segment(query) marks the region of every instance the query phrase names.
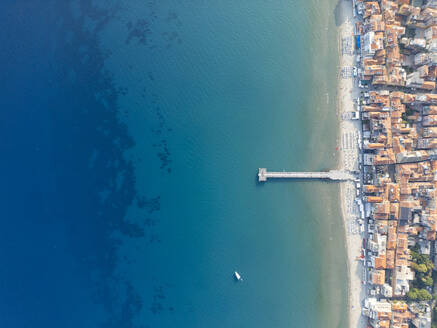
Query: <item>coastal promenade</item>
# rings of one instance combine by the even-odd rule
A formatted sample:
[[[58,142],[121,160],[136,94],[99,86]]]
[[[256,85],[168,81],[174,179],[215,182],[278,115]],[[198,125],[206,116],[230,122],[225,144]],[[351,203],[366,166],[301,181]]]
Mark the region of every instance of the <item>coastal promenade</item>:
[[[270,172],[265,168],[259,168],[258,177],[259,182],[265,182],[269,178],[280,178],[303,179],[328,179],[336,181],[352,181],[356,178],[351,172],[345,171],[333,170],[325,172]]]

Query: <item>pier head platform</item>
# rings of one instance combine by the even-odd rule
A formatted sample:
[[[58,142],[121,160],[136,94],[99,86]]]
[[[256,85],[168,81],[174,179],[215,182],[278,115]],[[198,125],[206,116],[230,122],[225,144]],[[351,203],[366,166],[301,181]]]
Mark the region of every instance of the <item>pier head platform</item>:
[[[350,172],[346,171],[332,170],[325,172],[270,172],[265,168],[259,168],[258,179],[260,182],[264,182],[268,179],[274,178],[287,179],[327,179],[335,181],[351,181],[355,180],[355,175]]]

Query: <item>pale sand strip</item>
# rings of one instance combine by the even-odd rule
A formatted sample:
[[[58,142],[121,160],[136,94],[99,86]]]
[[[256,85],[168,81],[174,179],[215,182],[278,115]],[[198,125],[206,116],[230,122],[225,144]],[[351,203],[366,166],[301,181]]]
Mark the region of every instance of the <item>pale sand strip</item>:
[[[348,112],[356,110],[354,106],[354,100],[359,96],[359,89],[355,86],[353,76],[348,78],[342,78],[341,73],[342,67],[353,67],[355,64],[355,56],[351,55],[342,55],[342,38],[349,37],[353,37],[354,25],[351,0],[341,0],[340,5],[340,22],[343,22],[339,27],[339,44],[340,60],[338,94],[338,113],[340,124],[339,148],[340,150],[339,168],[349,170],[358,170],[358,132],[360,128],[360,121],[342,120],[342,113]],[[365,286],[361,283],[363,272],[362,262],[355,259],[361,255],[362,240],[358,225],[355,218],[357,213],[355,201],[355,187],[353,182],[341,183],[340,192],[341,205],[346,238],[346,242],[348,273],[348,297],[349,327],[354,328],[365,328],[367,320],[361,315],[361,305],[365,295]]]

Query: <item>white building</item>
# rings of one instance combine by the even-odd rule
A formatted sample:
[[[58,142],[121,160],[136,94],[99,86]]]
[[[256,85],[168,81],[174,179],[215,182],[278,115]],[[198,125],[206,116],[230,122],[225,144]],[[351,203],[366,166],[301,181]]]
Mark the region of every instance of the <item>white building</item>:
[[[409,267],[405,266],[397,266],[393,272],[393,286],[394,290],[393,293],[394,296],[402,296],[406,295],[409,291],[409,281],[413,280],[414,278],[414,271],[412,271]]]

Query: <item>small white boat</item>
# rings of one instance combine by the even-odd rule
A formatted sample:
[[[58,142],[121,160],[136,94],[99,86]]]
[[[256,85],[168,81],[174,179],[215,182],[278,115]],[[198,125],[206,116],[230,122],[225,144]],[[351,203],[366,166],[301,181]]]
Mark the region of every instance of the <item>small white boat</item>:
[[[234,273],[234,275],[237,281],[241,281],[242,279],[240,275],[236,270]]]

